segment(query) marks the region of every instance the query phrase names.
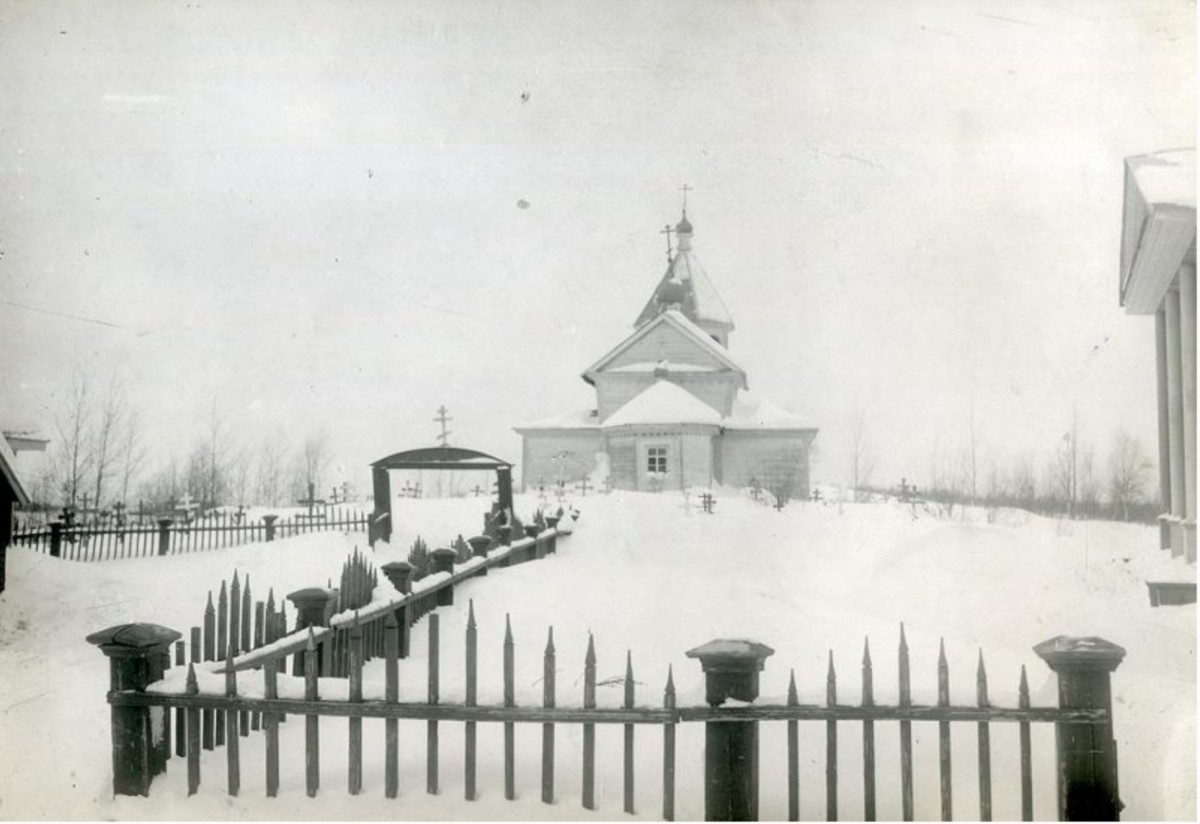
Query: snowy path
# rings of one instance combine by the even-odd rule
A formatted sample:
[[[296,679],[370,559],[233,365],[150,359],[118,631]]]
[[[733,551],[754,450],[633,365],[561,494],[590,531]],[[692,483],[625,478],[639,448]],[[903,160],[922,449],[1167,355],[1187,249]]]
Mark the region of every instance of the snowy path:
[[[1056,634],[1101,634],[1129,652],[1113,681],[1126,819],[1191,818],[1195,805],[1195,608],[1150,609],[1143,581],[1168,562],[1156,551],[1153,529],[1106,523],[1068,523],[1005,512],[991,525],[977,512],[965,522],[913,518],[900,506],[791,506],[780,513],[738,498],[721,498],[713,516],[683,506],[678,496],[617,495],[579,500],[584,518],[556,556],[467,582],[441,616],[443,701],[462,698],[462,641],[468,597],[473,599],[479,624],[481,703],[499,701],[504,614],[509,612],[516,638],[518,703],[541,702],[541,656],[549,624],[554,626],[560,705],[579,704],[587,631],[595,632],[599,681],[622,675],[627,648],[633,655],[639,704],[658,705],[669,664],[683,705],[701,703],[703,684],[699,666],[683,652],[715,637],[752,637],[775,648],[762,676],[762,701],[783,701],[789,668],[795,668],[801,702],[823,702],[827,654],[835,653],[841,701],[857,703],[863,636],[870,635],[877,702],[895,702],[897,625],[904,620],[912,657],[914,701],[933,702],[938,638],[945,637],[954,703],[974,703],[976,655],[985,651],[993,703],[1014,706],[1020,665],[1027,666],[1035,705],[1055,703],[1055,680],[1030,648]],[[367,759],[363,796],[346,795],[344,720],[323,719],[322,792],[315,801],[304,797],[300,722],[284,724],[281,798],[263,799],[261,738],[243,739],[243,794],[235,800],[224,795],[224,752],[206,754],[201,794],[187,800],[180,761],[155,782],[150,799],[110,798],[106,659],[82,640],[87,633],[123,621],[150,620],[184,630],[198,621],[206,592],[236,568],[250,575],[258,599],[267,583],[279,594],[336,576],[343,558],[362,536],[313,535],[289,541],[151,561],[69,564],[15,549],[9,552],[9,591],[0,597],[0,740],[7,742],[0,760],[0,818],[560,819],[621,817],[620,728],[599,729],[596,815],[579,807],[579,728],[558,728],[557,804],[539,801],[540,728],[518,727],[518,801],[503,800],[499,726],[480,725],[480,802],[462,801],[462,724],[442,723],[441,796],[424,793],[424,723],[402,722],[401,799],[388,803],[382,792],[382,722],[365,723]],[[484,504],[472,501],[403,501],[394,548],[380,548],[376,563],[397,559],[418,531],[434,544],[474,530]],[[680,728],[677,809],[680,819],[702,815],[703,726],[686,723]],[[784,724],[761,724],[763,818],[786,814]],[[1018,816],[1015,725],[992,726],[995,817]],[[824,726],[801,725],[803,817],[824,816]],[[655,818],[660,804],[661,733],[657,727],[638,727],[638,817]],[[936,725],[915,724],[917,815],[938,817]],[[954,725],[956,818],[977,817],[974,724]],[[840,727],[842,818],[861,816],[860,725],[844,722]],[[878,724],[879,813],[897,815],[896,724]],[[1035,813],[1053,815],[1053,730],[1035,727]],[[413,656],[401,665],[402,692],[417,700],[424,692],[425,625],[416,626]],[[621,689],[600,687],[601,704],[619,703]]]

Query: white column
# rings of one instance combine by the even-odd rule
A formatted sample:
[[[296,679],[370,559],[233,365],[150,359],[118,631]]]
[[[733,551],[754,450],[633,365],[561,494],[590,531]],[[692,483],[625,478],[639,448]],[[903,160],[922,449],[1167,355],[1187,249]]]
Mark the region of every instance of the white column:
[[[1167,337],[1165,299],[1155,314],[1157,382],[1156,387],[1158,418],[1158,446],[1160,513],[1159,517],[1160,529],[1160,549],[1170,549],[1170,530],[1169,515],[1171,508],[1170,432],[1169,423]]]
[[[1187,489],[1185,484],[1183,410],[1180,297],[1177,289],[1171,287],[1166,294],[1168,393],[1168,408],[1171,484],[1171,513],[1173,521],[1177,522],[1185,518]],[[1181,530],[1173,523],[1172,534],[1172,555],[1183,554]]]
[[[1184,526],[1185,550],[1190,561],[1195,561],[1196,478],[1196,265],[1184,263],[1178,275],[1180,304],[1182,393],[1185,490],[1185,508],[1186,520]]]

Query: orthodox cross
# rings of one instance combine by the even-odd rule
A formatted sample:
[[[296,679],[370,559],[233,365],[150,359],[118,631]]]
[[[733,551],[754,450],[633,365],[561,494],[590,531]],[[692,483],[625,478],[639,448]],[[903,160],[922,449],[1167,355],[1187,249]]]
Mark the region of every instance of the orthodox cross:
[[[694,190],[689,185],[685,183],[679,189],[683,194],[683,209],[686,213],[687,199],[687,192]]]
[[[183,510],[185,523],[190,522],[192,518],[192,512],[198,507],[187,491],[182,498],[176,507]]]
[[[589,485],[587,477],[586,476],[578,483],[577,488],[582,497],[586,497],[588,489],[593,489],[595,488]]]
[[[482,495],[484,491],[482,487],[477,483],[472,490],[476,498]]]
[[[453,419],[448,415],[448,411],[443,404],[437,411],[439,415],[432,420],[440,424],[441,430],[438,439],[443,447],[448,445],[448,436],[450,433],[447,429],[446,424]]]
[[[667,259],[670,263],[672,256],[671,236],[675,230],[668,223],[660,233],[666,235],[667,243]]]
[[[307,517],[314,520],[315,514],[314,509],[316,504],[325,502],[315,499],[315,483],[310,481],[308,484],[308,494],[307,498],[298,500],[297,503],[308,506],[308,513]]]

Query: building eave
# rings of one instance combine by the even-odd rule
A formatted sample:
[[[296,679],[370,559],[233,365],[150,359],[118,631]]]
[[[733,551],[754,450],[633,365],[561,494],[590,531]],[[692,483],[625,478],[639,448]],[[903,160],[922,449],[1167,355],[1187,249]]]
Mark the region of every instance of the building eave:
[[[30,497],[19,477],[16,470],[16,458],[6,439],[0,436],[0,472],[9,488],[16,503],[23,505],[27,505],[31,503]]]

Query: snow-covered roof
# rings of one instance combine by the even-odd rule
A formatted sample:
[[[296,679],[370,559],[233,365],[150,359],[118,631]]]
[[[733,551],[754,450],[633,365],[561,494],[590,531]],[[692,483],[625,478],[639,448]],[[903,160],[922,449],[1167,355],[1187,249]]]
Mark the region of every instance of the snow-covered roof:
[[[633,333],[584,371],[583,376],[586,381],[593,383],[595,373],[603,371],[608,364],[662,324],[668,324],[683,333],[695,344],[727,368],[740,374],[745,386],[745,372],[730,356],[728,351],[703,330],[677,310],[668,310],[636,329]],[[677,369],[679,363],[670,368]]]
[[[16,470],[16,459],[15,454],[4,437],[0,437],[0,473],[4,478],[10,488],[17,503],[24,505],[31,503],[28,494],[21,482]],[[0,540],[7,540],[8,536],[0,536]]]
[[[1126,158],[1126,163],[1144,200],[1149,204],[1172,204],[1196,209],[1196,157],[1194,148],[1158,152]]]
[[[752,399],[740,392],[733,404],[731,414],[722,420],[722,426],[727,429],[764,431],[765,430],[814,430],[818,428],[814,422],[807,418],[782,408],[765,399]]]
[[[719,324],[733,328],[733,321],[727,308],[691,247],[693,228],[685,215],[676,228],[679,238],[679,247],[670,262],[666,271],[636,321],[634,326],[640,326],[671,305],[679,305],[688,317],[697,322]]]
[[[1194,261],[1196,249],[1196,170],[1194,149],[1159,152],[1127,158],[1125,164],[1124,204],[1119,281],[1119,300],[1129,313],[1150,314],[1156,311],[1182,263],[1189,259]]]
[[[660,379],[637,395],[610,416],[602,425],[603,429],[627,425],[652,424],[706,424],[719,425],[721,421],[720,413],[678,385],[666,380]]]
[[[519,433],[526,430],[541,429],[592,429],[598,427],[598,414],[596,409],[588,409],[569,412],[513,427]]]

